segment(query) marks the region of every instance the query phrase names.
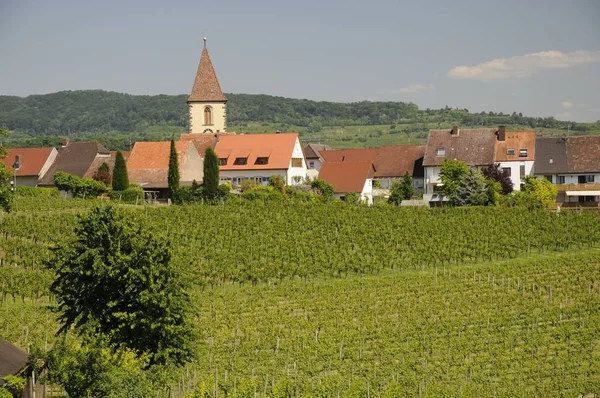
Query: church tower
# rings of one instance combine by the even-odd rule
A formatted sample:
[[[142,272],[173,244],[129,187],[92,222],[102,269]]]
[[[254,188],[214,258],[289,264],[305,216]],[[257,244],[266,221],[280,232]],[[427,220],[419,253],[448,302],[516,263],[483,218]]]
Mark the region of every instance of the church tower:
[[[206,46],[206,38],[204,38],[204,46],[201,57],[191,94],[187,100],[189,115],[189,134],[209,134],[226,131],[226,113],[227,99],[221,89]]]

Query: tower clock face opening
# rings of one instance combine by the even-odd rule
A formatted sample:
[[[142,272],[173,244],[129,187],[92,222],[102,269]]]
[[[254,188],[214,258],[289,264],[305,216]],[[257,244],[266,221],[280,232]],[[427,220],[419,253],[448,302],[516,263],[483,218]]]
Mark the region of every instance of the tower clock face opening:
[[[207,129],[202,132],[205,134],[211,134],[214,132],[210,129]]]

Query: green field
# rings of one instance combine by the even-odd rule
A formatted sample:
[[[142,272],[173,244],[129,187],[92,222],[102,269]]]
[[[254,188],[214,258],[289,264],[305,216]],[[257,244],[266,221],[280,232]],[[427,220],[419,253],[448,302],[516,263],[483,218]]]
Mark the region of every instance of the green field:
[[[169,236],[174,254],[174,266],[184,268],[196,286],[190,291],[196,310],[194,316],[201,337],[198,346],[198,360],[182,371],[178,392],[195,391],[200,396],[224,397],[285,396],[355,397],[558,396],[573,397],[600,392],[600,214],[565,212],[559,214],[495,208],[407,209],[384,206],[356,207],[344,204],[232,203],[220,206],[123,207],[123,211],[139,211],[149,219],[156,233]],[[0,219],[0,298],[0,336],[23,346],[52,347],[57,326],[46,289],[53,275],[42,266],[52,242],[72,236],[78,213],[95,202],[31,198],[18,201],[18,211]]]

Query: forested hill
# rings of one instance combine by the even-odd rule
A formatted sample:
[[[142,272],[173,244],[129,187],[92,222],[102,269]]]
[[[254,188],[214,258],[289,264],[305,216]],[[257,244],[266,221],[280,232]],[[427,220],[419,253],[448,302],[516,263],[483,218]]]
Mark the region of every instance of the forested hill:
[[[25,146],[54,145],[57,137],[66,136],[75,139],[97,139],[111,147],[125,147],[129,141],[159,139],[185,131],[187,126],[187,95],[133,95],[97,90],[65,91],[42,95],[33,95],[26,97],[0,96],[0,127],[14,132],[6,143]],[[516,125],[534,128],[567,129],[568,124],[576,134],[587,134],[598,129],[598,123],[580,123],[557,121],[553,117],[541,118],[526,117],[519,113],[506,114],[490,112],[472,113],[465,109],[454,109],[450,108],[421,110],[414,103],[394,102],[376,102],[338,103],[286,98],[266,95],[228,94],[228,124],[240,131],[252,132],[242,127],[254,122],[285,130],[295,129],[302,134],[315,134],[328,126],[345,127],[350,126],[391,125],[409,133],[427,130],[432,127],[457,123],[463,126],[479,126]]]

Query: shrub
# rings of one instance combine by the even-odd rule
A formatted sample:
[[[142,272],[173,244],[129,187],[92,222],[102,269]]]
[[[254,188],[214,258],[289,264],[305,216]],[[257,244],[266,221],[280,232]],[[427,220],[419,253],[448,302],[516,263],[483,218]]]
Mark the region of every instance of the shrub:
[[[265,200],[263,201],[282,200],[283,196],[277,189],[272,186],[256,186],[248,190],[241,195],[244,199],[251,200]]]
[[[16,189],[16,195],[23,197],[48,198],[52,198],[59,197],[61,192],[56,188],[47,188],[24,186],[18,186]]]
[[[243,193],[261,184],[252,179],[245,179],[240,182],[240,191]]]
[[[142,188],[137,186],[130,186],[128,189],[120,191],[111,191],[108,196],[113,200],[118,201],[125,203],[141,203],[144,199],[144,192]]]
[[[62,191],[72,192],[73,197],[87,198],[96,197],[105,193],[107,189],[103,182],[96,181],[90,178],[82,178],[63,172],[56,172],[53,177],[55,186]]]

